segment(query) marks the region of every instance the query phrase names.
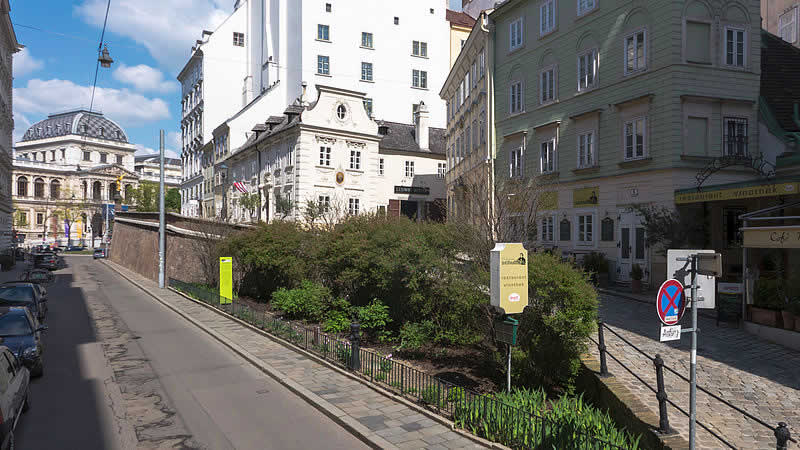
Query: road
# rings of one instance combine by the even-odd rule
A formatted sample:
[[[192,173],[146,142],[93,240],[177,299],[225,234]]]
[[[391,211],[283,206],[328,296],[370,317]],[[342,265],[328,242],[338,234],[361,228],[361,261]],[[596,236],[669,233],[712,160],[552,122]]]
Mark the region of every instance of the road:
[[[16,436],[18,449],[69,448],[94,449],[163,448],[251,449],[290,449],[305,448],[348,449],[367,448],[364,444],[327,417],[176,314],[167,309],[90,256],[66,256],[68,267],[56,272],[56,281],[48,287],[50,300],[45,352],[45,375],[32,381],[31,410],[20,420]],[[0,280],[12,279],[13,273],[1,273]]]

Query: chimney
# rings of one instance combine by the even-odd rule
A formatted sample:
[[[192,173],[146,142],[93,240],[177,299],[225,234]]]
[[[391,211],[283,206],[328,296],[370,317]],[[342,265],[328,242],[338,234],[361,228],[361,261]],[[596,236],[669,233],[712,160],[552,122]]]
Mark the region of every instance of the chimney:
[[[302,90],[300,99],[301,105],[307,105],[307,97],[306,99],[307,91],[307,83],[308,82],[304,81],[301,84]]]
[[[420,149],[425,150],[429,150],[429,112],[426,106],[422,100],[418,106],[415,116],[415,123],[416,141]]]

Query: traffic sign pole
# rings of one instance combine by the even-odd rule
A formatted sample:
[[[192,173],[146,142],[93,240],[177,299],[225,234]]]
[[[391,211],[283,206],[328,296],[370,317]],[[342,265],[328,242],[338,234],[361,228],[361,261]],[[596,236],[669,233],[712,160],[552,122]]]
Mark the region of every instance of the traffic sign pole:
[[[690,434],[689,438],[691,450],[695,450],[696,430],[696,363],[697,341],[697,312],[698,308],[697,299],[697,255],[690,255],[691,263],[691,290],[692,312],[691,356],[690,365]]]

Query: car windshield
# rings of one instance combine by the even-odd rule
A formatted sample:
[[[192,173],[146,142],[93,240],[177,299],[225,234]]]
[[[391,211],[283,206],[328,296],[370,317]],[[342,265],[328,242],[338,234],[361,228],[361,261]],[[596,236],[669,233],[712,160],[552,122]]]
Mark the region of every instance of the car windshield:
[[[6,304],[10,302],[34,303],[34,294],[32,286],[0,286],[0,301]]]
[[[29,273],[28,278],[32,280],[43,280],[47,279],[47,274],[43,272],[33,272]]]
[[[0,337],[21,336],[32,334],[32,330],[28,320],[24,315],[16,314],[5,314],[0,317]]]

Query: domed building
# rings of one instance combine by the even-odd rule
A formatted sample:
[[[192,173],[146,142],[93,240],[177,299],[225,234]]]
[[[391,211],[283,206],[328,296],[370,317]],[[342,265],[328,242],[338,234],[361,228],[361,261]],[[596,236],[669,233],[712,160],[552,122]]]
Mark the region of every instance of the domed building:
[[[30,127],[16,145],[14,153],[12,197],[15,210],[14,227],[17,236],[27,246],[44,243],[96,245],[103,233],[104,205],[114,205],[118,180],[123,184],[119,190],[124,204],[128,204],[133,191],[139,184],[139,176],[134,170],[136,147],[130,143],[124,130],[111,119],[96,111],[76,110],[52,115]]]

